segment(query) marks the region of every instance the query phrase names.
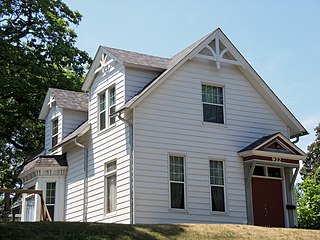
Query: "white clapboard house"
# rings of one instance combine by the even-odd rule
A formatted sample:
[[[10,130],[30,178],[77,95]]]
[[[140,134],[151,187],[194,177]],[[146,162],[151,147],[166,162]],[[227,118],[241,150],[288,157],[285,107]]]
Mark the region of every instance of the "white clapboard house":
[[[296,226],[294,184],[299,168],[299,161],[305,159],[305,153],[293,143],[308,132],[279,99],[220,29],[216,30],[170,58],[165,58],[100,46],[82,87],[83,92],[73,92],[60,89],[49,89],[43,104],[39,118],[45,121],[45,150],[26,165],[20,176],[26,188],[42,189],[47,207],[54,221],[82,221],[114,223],[234,223],[290,227]],[[34,195],[24,195],[23,199],[22,221],[39,221],[40,199]]]

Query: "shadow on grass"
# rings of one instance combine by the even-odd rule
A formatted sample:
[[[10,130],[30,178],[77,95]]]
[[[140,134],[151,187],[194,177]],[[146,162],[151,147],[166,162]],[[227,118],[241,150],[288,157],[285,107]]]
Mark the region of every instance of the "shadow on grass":
[[[174,239],[184,232],[183,228],[177,225],[131,225],[115,224],[93,223],[51,222],[51,223],[46,222],[24,223],[11,222],[7,223],[0,223],[0,239],[5,240],[31,239],[36,240],[56,240],[60,239],[75,240],[105,240],[109,239],[122,240],[128,240],[132,239],[143,240]]]

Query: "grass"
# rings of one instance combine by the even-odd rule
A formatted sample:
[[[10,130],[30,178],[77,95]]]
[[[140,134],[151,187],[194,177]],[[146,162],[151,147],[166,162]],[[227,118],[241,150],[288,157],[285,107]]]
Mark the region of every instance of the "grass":
[[[271,228],[243,225],[219,224],[197,224],[175,225],[130,225],[114,224],[92,223],[55,222],[43,222],[27,223],[9,222],[5,223],[3,221],[0,225],[0,240],[28,239],[37,240],[56,240],[60,239],[77,240],[105,240],[109,239],[116,240],[128,240],[132,239],[143,240],[171,240],[175,239],[179,240],[216,239],[228,240],[233,239],[244,239],[249,240],[254,239],[275,240],[302,240],[306,239],[309,240],[320,239],[320,230],[287,229],[283,228]]]

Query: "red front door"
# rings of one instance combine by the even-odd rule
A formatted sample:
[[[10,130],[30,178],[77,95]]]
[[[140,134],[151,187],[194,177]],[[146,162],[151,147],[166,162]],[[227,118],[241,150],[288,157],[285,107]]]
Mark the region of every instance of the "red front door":
[[[259,226],[280,227],[285,227],[284,216],[283,200],[282,187],[282,182],[281,180],[262,178],[258,178],[252,177],[252,190],[253,208],[254,224]]]

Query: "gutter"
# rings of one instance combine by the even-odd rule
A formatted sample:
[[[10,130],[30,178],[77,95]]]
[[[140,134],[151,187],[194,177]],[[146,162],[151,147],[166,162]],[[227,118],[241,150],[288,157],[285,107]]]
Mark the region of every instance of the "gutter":
[[[78,137],[74,138],[74,143],[78,146],[84,150],[84,192],[83,209],[83,222],[87,222],[87,218],[88,194],[88,148],[85,146],[77,142],[77,138],[79,138]]]
[[[122,109],[116,113],[118,113],[118,118],[122,121],[129,126],[129,138],[130,154],[129,158],[130,170],[130,210],[130,224],[134,224],[134,205],[133,203],[134,199],[133,192],[134,182],[134,178],[133,171],[134,173],[133,156],[133,123],[126,119],[121,116],[121,114],[124,109]]]

